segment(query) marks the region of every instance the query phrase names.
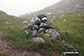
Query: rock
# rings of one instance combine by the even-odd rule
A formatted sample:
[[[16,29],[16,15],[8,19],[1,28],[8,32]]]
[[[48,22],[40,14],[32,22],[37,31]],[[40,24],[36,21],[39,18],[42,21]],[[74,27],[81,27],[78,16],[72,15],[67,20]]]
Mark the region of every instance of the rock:
[[[73,47],[73,46],[69,44],[66,44],[64,45],[67,50],[68,48],[68,51],[72,51],[70,52],[75,51],[77,50]]]
[[[65,19],[62,21],[66,21],[66,19]]]
[[[27,21],[23,21],[24,24],[28,22]]]
[[[40,43],[45,43],[44,39],[40,37],[36,37],[32,39],[33,42]]]
[[[43,32],[44,28],[40,28],[38,32],[40,33]]]
[[[28,23],[28,28],[29,30],[33,30],[34,28],[34,26],[31,22],[29,25]]]
[[[49,29],[48,32],[49,33],[51,38],[56,38],[57,40],[60,36],[61,35],[57,32],[56,31],[55,29]]]
[[[48,20],[44,23],[43,21],[40,25],[40,27],[43,26],[52,26],[51,23],[51,22],[52,21]]]
[[[32,33],[32,36],[36,36],[38,32],[36,31],[38,30],[34,30]]]
[[[53,13],[49,12],[46,14],[50,15]]]
[[[50,37],[50,34],[44,34],[49,37]]]
[[[63,14],[60,16],[63,17],[65,15]]]
[[[29,34],[28,30],[23,31],[27,34]]]
[[[9,22],[7,21],[4,23],[9,24]]]
[[[77,15],[80,16],[80,14]]]
[[[40,27],[42,26],[46,26],[48,24],[44,23],[42,23],[41,22]]]

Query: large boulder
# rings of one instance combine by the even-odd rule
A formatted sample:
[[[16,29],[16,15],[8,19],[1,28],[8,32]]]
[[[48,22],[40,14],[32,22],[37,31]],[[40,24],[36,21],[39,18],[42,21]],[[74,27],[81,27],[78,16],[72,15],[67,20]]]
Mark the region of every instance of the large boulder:
[[[31,40],[34,42],[39,43],[45,43],[45,40],[43,38],[39,37],[35,37]]]
[[[47,31],[50,35],[51,38],[54,38],[59,39],[60,38],[60,34],[58,32],[57,33],[55,29],[48,29],[48,31]]]

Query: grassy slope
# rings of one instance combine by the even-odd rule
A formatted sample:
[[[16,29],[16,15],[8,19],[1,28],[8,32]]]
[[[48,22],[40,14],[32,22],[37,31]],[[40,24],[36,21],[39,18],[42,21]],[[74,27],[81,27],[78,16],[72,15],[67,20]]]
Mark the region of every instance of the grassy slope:
[[[66,43],[70,43],[71,44],[75,47],[76,47],[76,48],[79,52],[83,54],[84,51],[83,46],[84,48],[83,42],[84,44],[84,13],[62,13],[66,16],[60,17],[62,14],[61,14],[54,15],[58,17],[54,20],[53,25],[58,28],[60,33],[61,33],[63,38],[66,42]],[[77,15],[80,14],[80,16]],[[63,20],[66,19],[66,21]]]
[[[9,56],[6,54],[0,54],[0,56]]]
[[[43,44],[44,43],[33,43],[31,40],[32,36],[31,33],[28,35],[27,36],[24,32],[24,29],[20,29],[16,30],[18,29],[11,30],[4,34],[5,39],[8,39],[10,43],[13,48],[16,48],[20,50],[24,50],[24,49],[28,50],[32,51],[30,50],[37,51],[38,51],[42,53],[47,55],[48,56],[56,56],[58,52],[60,54],[62,53],[60,52],[66,51],[68,50],[64,48],[64,44],[68,43],[74,46],[81,54],[80,56],[82,56],[84,51],[83,46],[84,48],[83,42],[84,44],[84,28],[83,30],[84,26],[84,22],[83,24],[84,20],[84,13],[80,12],[81,13],[62,13],[65,15],[62,17],[60,17],[62,14],[49,15],[48,17],[56,16],[54,17],[57,17],[53,19],[55,20],[52,22],[53,25],[61,35],[62,39],[59,40],[47,38],[46,37],[45,35],[41,35],[42,38],[43,36],[43,39],[47,42]],[[77,15],[80,14],[80,16]],[[63,20],[66,19],[66,21]]]
[[[21,28],[23,26],[28,24],[29,23],[25,24],[22,22],[24,21],[28,21],[28,19],[26,19],[20,18],[15,16],[9,15],[2,11],[0,11],[0,31],[7,31],[13,28],[19,28],[17,27]]]

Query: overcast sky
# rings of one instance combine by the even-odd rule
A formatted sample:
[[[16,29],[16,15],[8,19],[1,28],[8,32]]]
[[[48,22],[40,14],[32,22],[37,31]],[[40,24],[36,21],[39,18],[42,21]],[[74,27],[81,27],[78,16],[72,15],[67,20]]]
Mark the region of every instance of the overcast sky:
[[[32,12],[40,10],[46,7],[51,5],[60,1],[61,0],[0,0],[0,10],[7,12],[6,13],[10,15],[14,15],[18,16],[23,14]]]

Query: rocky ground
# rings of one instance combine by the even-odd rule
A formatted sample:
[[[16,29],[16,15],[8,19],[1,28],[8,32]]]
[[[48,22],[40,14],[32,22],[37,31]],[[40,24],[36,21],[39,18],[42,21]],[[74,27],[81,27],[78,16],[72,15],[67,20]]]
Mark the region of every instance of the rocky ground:
[[[34,51],[29,52],[24,50],[25,51],[21,51],[23,52],[13,49],[9,46],[8,45],[7,41],[1,39],[3,32],[0,32],[0,54],[7,54],[9,56],[44,56],[42,55],[38,52],[32,52]]]

